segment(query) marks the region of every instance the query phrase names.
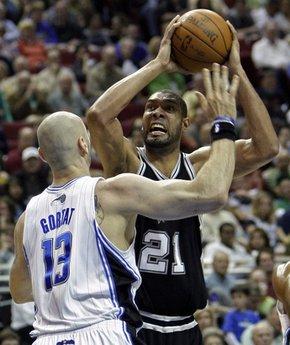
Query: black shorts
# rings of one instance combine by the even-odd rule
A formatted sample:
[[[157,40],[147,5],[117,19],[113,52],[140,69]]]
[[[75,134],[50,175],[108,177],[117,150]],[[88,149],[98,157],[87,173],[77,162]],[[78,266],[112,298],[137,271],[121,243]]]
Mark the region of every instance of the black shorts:
[[[187,330],[177,332],[169,333],[163,333],[156,331],[148,329],[142,328],[138,333],[138,338],[143,341],[147,345],[203,345],[202,338],[202,334],[197,324],[196,326]]]

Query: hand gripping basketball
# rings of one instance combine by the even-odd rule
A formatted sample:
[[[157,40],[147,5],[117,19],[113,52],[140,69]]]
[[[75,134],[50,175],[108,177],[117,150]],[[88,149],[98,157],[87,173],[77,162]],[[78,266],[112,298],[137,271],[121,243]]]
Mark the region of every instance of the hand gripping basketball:
[[[229,71],[227,67],[214,63],[212,68],[213,70],[212,75],[208,69],[203,69],[203,79],[206,93],[206,97],[202,93],[195,91],[203,110],[206,111],[210,119],[213,120],[218,116],[224,115],[229,116],[235,120],[237,115],[236,104],[236,97],[239,84],[239,77],[236,75],[233,76],[231,83],[230,84],[229,77]]]

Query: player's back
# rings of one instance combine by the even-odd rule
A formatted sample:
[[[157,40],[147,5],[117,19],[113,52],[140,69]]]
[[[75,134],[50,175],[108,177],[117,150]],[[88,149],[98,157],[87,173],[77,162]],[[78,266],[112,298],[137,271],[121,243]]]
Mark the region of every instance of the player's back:
[[[134,302],[135,292],[141,282],[135,263],[133,245],[126,251],[118,250],[106,237],[95,221],[94,189],[98,179],[85,176],[73,180],[62,186],[56,187],[49,187],[41,194],[33,198],[28,205],[26,209],[23,241],[31,275],[33,292],[36,308],[36,320],[34,324],[36,335],[42,334],[68,331],[89,326],[105,320],[120,319],[135,327],[140,327],[140,318]]]

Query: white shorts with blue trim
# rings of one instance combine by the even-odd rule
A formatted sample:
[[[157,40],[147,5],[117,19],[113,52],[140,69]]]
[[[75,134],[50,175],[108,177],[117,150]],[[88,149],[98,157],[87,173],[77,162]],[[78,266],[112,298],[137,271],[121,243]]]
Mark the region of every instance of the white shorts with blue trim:
[[[132,345],[133,343],[130,335],[127,331],[125,322],[118,320],[106,320],[108,321],[103,321],[94,325],[80,329],[69,332],[65,332],[53,334],[45,335],[38,336],[37,340],[32,345],[117,345]]]

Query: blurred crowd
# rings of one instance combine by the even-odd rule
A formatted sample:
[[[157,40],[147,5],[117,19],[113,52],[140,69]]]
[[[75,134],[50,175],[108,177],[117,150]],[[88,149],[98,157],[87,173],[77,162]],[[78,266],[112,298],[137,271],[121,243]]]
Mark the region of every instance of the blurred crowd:
[[[208,308],[195,314],[204,335],[204,344],[253,345],[277,345],[282,343],[280,324],[275,306],[276,302],[270,276],[276,263],[290,259],[290,0],[79,0],[0,0],[0,276],[6,277],[13,259],[13,231],[15,223],[30,199],[50,184],[51,176],[47,165],[39,159],[37,148],[36,129],[45,115],[58,110],[67,110],[84,118],[88,106],[114,83],[137,70],[156,56],[164,28],[174,16],[196,8],[212,9],[230,20],[237,30],[240,43],[242,63],[252,83],[268,109],[280,142],[280,151],[277,157],[265,167],[233,182],[227,208],[203,216],[202,231],[204,249],[203,261],[209,297]],[[210,143],[210,124],[198,103],[194,90],[203,91],[202,75],[164,74],[151,82],[120,115],[125,134],[138,146],[143,146],[141,117],[147,96],[161,89],[171,89],[182,95],[188,106],[191,125],[183,135],[182,148],[186,153]],[[6,279],[0,279],[0,339],[0,345],[31,344],[28,335],[33,319],[33,306],[29,304],[22,306],[11,304]],[[241,109],[239,109],[238,126],[240,139],[251,137]],[[93,151],[92,175],[103,174],[98,158]],[[246,316],[248,322],[238,322]]]

